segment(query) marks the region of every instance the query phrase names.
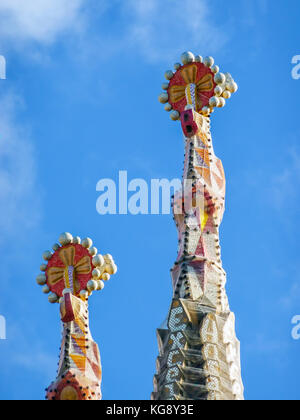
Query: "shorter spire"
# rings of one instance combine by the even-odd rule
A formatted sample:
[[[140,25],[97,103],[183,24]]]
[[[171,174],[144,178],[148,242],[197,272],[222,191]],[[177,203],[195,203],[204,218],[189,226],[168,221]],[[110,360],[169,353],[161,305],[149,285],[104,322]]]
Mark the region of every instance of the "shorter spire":
[[[97,345],[93,340],[89,328],[88,299],[94,291],[102,290],[105,284],[117,270],[113,257],[109,254],[102,256],[93,245],[92,239],[88,238],[82,240],[78,237],[74,237],[69,233],[63,233],[59,238],[59,242],[52,247],[54,251],[47,251],[42,255],[47,264],[42,264],[40,268],[42,272],[37,278],[37,283],[43,287],[43,292],[49,295],[48,299],[50,303],[60,303],[60,313],[63,329],[62,340],[57,378],[47,390],[46,400],[101,400],[101,388],[102,370],[99,350]]]

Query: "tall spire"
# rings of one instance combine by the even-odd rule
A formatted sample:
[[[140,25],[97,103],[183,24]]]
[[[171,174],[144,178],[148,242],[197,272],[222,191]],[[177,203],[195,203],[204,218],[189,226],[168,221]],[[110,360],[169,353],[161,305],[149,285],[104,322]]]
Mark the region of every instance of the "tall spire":
[[[49,295],[48,299],[50,303],[60,303],[60,315],[62,323],[62,340],[58,367],[57,378],[46,390],[46,400],[101,400],[101,389],[102,369],[98,346],[93,340],[89,327],[88,299],[92,292],[104,289],[104,282],[108,281],[111,275],[116,273],[117,268],[111,255],[100,255],[89,238],[83,240],[68,233],[63,233],[59,239],[60,244],[53,245],[53,252],[47,250],[42,257],[48,263],[41,266],[42,273],[37,278],[37,283],[43,287],[43,292]]]
[[[175,194],[173,202],[173,211],[179,237],[178,256],[172,271],[173,297],[167,320],[167,326],[157,330],[159,353],[157,360],[157,373],[154,378],[154,389],[152,400],[243,400],[243,389],[240,364],[240,346],[235,333],[235,316],[230,310],[225,289],[226,274],[222,267],[219,228],[223,217],[225,200],[225,176],[221,161],[215,156],[210,130],[210,117],[216,108],[224,108],[226,101],[238,88],[231,75],[221,73],[211,57],[194,56],[191,52],[185,52],[181,58],[182,63],[175,64],[175,72],[168,70],[165,75],[168,82],[163,84],[164,91],[159,98],[174,121],[180,120],[185,140],[185,159],[183,179],[183,191]]]

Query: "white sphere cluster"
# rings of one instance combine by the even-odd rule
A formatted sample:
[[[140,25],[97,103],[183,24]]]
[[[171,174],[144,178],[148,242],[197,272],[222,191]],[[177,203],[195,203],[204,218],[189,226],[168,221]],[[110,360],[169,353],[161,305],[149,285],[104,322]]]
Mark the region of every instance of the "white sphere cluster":
[[[114,262],[113,257],[109,254],[103,256],[99,254],[97,248],[93,247],[93,241],[89,238],[82,239],[79,237],[74,237],[69,233],[65,232],[60,235],[58,243],[55,243],[52,248],[54,252],[58,251],[61,248],[71,244],[80,245],[87,249],[92,258],[92,262],[94,267],[91,280],[87,284],[87,290],[82,290],[80,293],[80,298],[85,300],[95,291],[102,290],[104,287],[104,282],[108,281],[112,275],[117,272],[117,267]],[[61,298],[54,293],[52,293],[50,288],[47,283],[47,278],[46,274],[48,263],[51,259],[53,255],[53,251],[45,251],[43,254],[43,258],[46,263],[41,264],[40,268],[41,272],[36,279],[37,284],[41,286],[44,294],[48,294],[48,299],[50,303],[55,303],[62,302],[64,298]],[[71,289],[63,289],[63,296],[68,293],[72,293]]]
[[[193,63],[201,63],[210,69],[214,76],[214,81],[217,86],[214,91],[214,96],[210,98],[208,106],[205,106],[198,112],[205,116],[209,116],[214,110],[214,108],[223,108],[226,104],[226,100],[230,98],[233,93],[237,92],[238,86],[234,80],[230,73],[224,73],[220,72],[220,68],[216,65],[213,57],[209,56],[204,58],[199,55],[195,56],[192,52],[188,51],[181,54],[181,63],[175,63],[174,68],[176,72],[184,66],[187,66]],[[163,84],[161,88],[165,91],[159,95],[159,102],[164,105],[165,110],[170,113],[170,118],[174,121],[180,120],[180,113],[173,109],[172,105],[169,102],[169,96],[168,92],[169,84],[175,73],[171,70],[167,70],[165,73],[165,77],[168,82]]]

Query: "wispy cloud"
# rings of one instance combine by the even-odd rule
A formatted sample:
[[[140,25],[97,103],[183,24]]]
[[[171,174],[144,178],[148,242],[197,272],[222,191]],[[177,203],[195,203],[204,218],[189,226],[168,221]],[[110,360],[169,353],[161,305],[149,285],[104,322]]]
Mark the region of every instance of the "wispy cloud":
[[[10,324],[8,327],[8,335],[6,344],[9,348],[10,359],[7,362],[6,369],[9,369],[13,366],[18,366],[21,370],[35,371],[41,374],[48,379],[54,377],[55,373],[55,368],[57,364],[57,355],[49,353],[45,348],[45,344],[41,342],[33,329],[28,327],[25,325],[21,328],[15,324]]]
[[[269,6],[269,0],[253,0],[250,2],[247,0],[242,0],[241,4],[242,6],[242,16],[241,16],[243,24],[246,24],[250,26],[253,26],[257,24],[257,19],[259,15],[264,15],[268,12]]]
[[[55,368],[57,363],[57,359],[53,355],[42,350],[40,348],[36,349],[28,348],[25,352],[23,346],[22,351],[16,352],[11,354],[12,361],[21,367],[27,370],[32,371],[36,371],[43,374],[43,375],[48,377],[55,376]]]
[[[211,7],[208,1],[204,0],[186,0],[183,2],[180,0],[140,0],[131,0],[124,2],[123,6],[128,16],[128,25],[127,32],[129,42],[138,48],[145,58],[151,61],[161,61],[165,59],[169,60],[173,59],[180,53],[188,49],[201,53],[213,53],[220,49],[227,41],[226,36],[220,27],[215,24],[213,19]]]
[[[16,43],[27,41],[34,41],[49,44],[56,40],[57,36],[66,31],[77,31],[81,29],[84,21],[82,12],[83,0],[1,0],[0,5],[0,37],[5,44],[9,41]]]
[[[244,181],[250,188],[255,189],[255,195],[260,198],[261,202],[271,210],[286,215],[281,221],[286,224],[293,223],[294,219],[287,217],[287,214],[295,213],[299,214],[300,184],[300,148],[296,145],[292,145],[285,150],[277,161],[267,168],[256,168],[255,178],[249,170],[245,171],[243,183]]]
[[[25,230],[33,227],[39,221],[40,215],[40,205],[36,180],[36,168],[34,151],[29,132],[26,128],[17,123],[17,110],[23,107],[21,99],[12,93],[8,93],[0,98],[0,202],[1,214],[0,223],[1,241],[5,240],[7,236],[12,234],[19,235]]]
[[[282,340],[278,339],[274,339],[274,337],[268,336],[267,335],[267,334],[262,333],[258,333],[245,345],[245,349],[246,351],[253,352],[259,354],[276,354],[276,352],[284,350],[288,344],[289,343],[282,343]]]
[[[293,204],[300,199],[300,150],[295,147],[289,149],[286,161],[285,169],[279,174],[275,176],[272,181],[271,193],[274,205],[278,210],[285,209]]]
[[[282,297],[279,302],[285,309],[290,310],[294,308],[298,310],[299,310],[300,292],[300,281],[295,281],[290,288],[285,296]]]
[[[300,304],[299,306],[300,298],[300,264],[298,260],[284,264],[282,264],[281,271],[282,269],[281,278],[286,286],[284,291],[279,301],[279,306],[283,309],[289,312],[292,311],[296,311],[298,314],[300,310]]]
[[[0,47],[5,46],[5,50],[10,46],[17,47],[26,43],[34,43],[41,46],[47,46],[60,39],[62,35],[79,35],[82,53],[91,49],[91,40],[98,45],[101,39],[102,48],[117,55],[119,50],[136,48],[139,55],[152,62],[161,62],[163,58],[169,61],[187,49],[204,54],[213,54],[225,45],[228,39],[223,28],[215,23],[213,10],[209,0],[163,0],[128,0],[124,1],[116,0],[102,0],[98,2],[94,0],[0,0]],[[120,21],[119,30],[116,35],[110,25],[105,24],[105,13],[106,9]],[[97,23],[97,36],[89,29]],[[94,19],[96,15],[99,19]]]

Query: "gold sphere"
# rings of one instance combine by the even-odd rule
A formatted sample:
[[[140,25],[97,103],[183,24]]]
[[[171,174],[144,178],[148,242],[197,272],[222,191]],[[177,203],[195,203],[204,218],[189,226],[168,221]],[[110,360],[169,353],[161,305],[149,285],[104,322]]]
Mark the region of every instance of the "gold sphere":
[[[220,69],[219,66],[215,65],[214,64],[211,68],[211,71],[216,74],[217,73],[218,73]]]
[[[46,275],[44,274],[39,274],[36,279],[37,283],[37,284],[42,286],[46,284]]]
[[[226,82],[226,78],[224,74],[219,72],[215,75],[214,80],[216,84],[221,85],[225,83]]]
[[[73,239],[73,237],[70,233],[66,232],[64,233],[62,233],[59,238],[59,242],[60,242],[62,246],[64,246],[68,244],[72,243]]]
[[[88,298],[88,291],[86,290],[82,290],[80,293],[80,297],[85,300]]]
[[[49,285],[45,285],[42,290],[44,294],[46,294],[50,293],[50,288],[47,286]]]
[[[219,98],[219,103],[218,107],[223,108],[226,104],[226,100],[222,97]]]
[[[97,290],[98,285],[96,281],[92,280],[90,280],[87,284],[87,289],[89,292],[93,292],[93,291]]]
[[[52,257],[52,255],[53,255],[51,251],[45,251],[43,254],[43,258],[45,261],[49,261]]]
[[[97,290],[103,290],[103,289],[105,286],[104,282],[100,280],[98,281],[97,282]]]
[[[165,73],[165,77],[167,80],[171,80],[173,78],[174,74],[172,70],[167,70]]]
[[[177,121],[180,117],[180,116],[179,112],[174,110],[175,111],[173,111],[170,113],[170,117],[173,121]]]
[[[95,256],[96,255],[98,251],[96,247],[93,247],[89,249],[89,251],[90,255]]]
[[[162,104],[164,104],[168,102],[169,98],[169,97],[168,93],[164,92],[165,93],[161,93],[159,96],[159,102]]]
[[[231,98],[231,92],[227,90],[224,91],[222,96],[224,97],[222,98],[229,99]]]
[[[223,92],[223,90],[221,86],[220,85],[216,87],[214,91],[215,95],[217,96],[221,96]]]
[[[93,280],[94,279],[99,279],[101,275],[101,273],[99,269],[95,268],[92,273]]]
[[[238,86],[235,82],[231,81],[232,82],[227,82],[226,85],[227,90],[232,93],[232,94],[237,92],[238,88]]]
[[[53,304],[58,302],[59,298],[58,297],[55,293],[51,293],[48,297],[49,302]]]
[[[82,246],[85,248],[89,249],[91,246],[92,248],[93,242],[90,238],[86,238],[82,240]]]
[[[214,65],[214,61],[213,57],[209,56],[207,57],[205,57],[204,60],[204,64],[208,67],[212,67]]]
[[[117,268],[116,264],[112,263],[113,264],[107,264],[105,269],[107,273],[110,273],[108,274],[112,275],[116,274],[117,270]]]
[[[219,98],[215,96],[211,98],[210,98],[209,102],[209,106],[212,108],[214,108],[218,106],[219,102]]]
[[[210,110],[209,107],[206,106],[202,108],[202,112],[204,116],[208,116],[210,114]]]
[[[184,66],[185,65],[191,63],[195,61],[195,57],[193,53],[189,51],[188,52],[184,52],[181,56],[181,60]]]
[[[109,281],[110,279],[110,274],[108,273],[104,273],[101,278],[102,278],[103,281]]]
[[[99,267],[103,266],[105,262],[103,256],[99,254],[97,255],[95,255],[92,260],[93,264],[95,267]]]
[[[114,260],[113,259],[112,255],[108,254],[104,255],[104,258],[105,262],[109,263],[113,263]]]

